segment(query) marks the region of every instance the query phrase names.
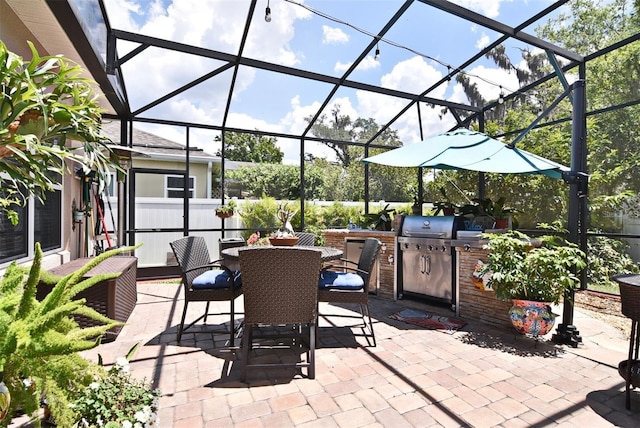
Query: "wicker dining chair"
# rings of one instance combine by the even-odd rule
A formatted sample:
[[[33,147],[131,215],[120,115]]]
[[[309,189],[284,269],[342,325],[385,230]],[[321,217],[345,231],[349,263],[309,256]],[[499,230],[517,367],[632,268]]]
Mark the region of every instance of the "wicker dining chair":
[[[307,368],[307,378],[315,379],[315,327],[317,320],[317,281],[321,264],[321,251],[291,247],[256,247],[239,251],[239,259],[243,279],[244,301],[244,325],[242,339],[242,382],[246,381],[247,371],[253,369],[293,368],[298,369]],[[289,361],[272,362],[272,355],[265,355],[264,351],[272,346],[274,352],[284,345],[283,338],[291,338],[291,349],[301,347],[306,349],[306,361]],[[255,347],[262,351],[255,355],[249,351]],[[270,334],[257,334],[257,330],[269,330]]]
[[[315,246],[315,236],[313,233],[303,232],[295,232],[295,236],[299,238],[296,244],[296,246]]]
[[[190,236],[173,241],[170,245],[180,266],[184,293],[184,307],[181,320],[177,334],[177,341],[180,342],[183,332],[201,320],[206,323],[208,315],[230,315],[230,320],[230,346],[234,346],[235,332],[235,299],[242,294],[241,279],[239,271],[233,271],[223,264],[221,260],[211,261],[207,246],[203,237],[195,236]],[[189,302],[201,302],[206,302],[205,313],[186,327],[184,325]],[[210,301],[230,301],[230,312],[209,313],[209,305]]]
[[[342,258],[343,266],[336,265],[323,268],[318,283],[319,288],[318,297],[318,302],[358,304],[363,324],[363,333],[359,336],[364,336],[371,345],[375,347],[376,343],[369,307],[369,295],[370,281],[372,277],[371,273],[380,250],[381,242],[375,238],[366,238],[358,262]],[[343,316],[345,315],[323,314],[319,313],[320,317]],[[359,335],[352,332],[348,335]],[[320,338],[319,331],[316,337]]]

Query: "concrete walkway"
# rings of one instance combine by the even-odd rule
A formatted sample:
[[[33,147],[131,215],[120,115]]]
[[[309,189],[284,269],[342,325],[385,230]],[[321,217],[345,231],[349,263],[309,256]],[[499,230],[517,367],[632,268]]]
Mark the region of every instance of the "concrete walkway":
[[[371,301],[378,346],[370,348],[361,337],[323,338],[323,346],[316,351],[316,380],[284,372],[250,374],[249,384],[240,383],[240,362],[234,349],[227,347],[227,336],[186,331],[180,344],[176,343],[176,331],[183,305],[181,289],[175,284],[138,283],[138,305],[116,341],[104,344],[86,355],[93,359],[99,352],[107,363],[124,354],[136,343],[142,344],[131,363],[134,376],[148,379],[162,390],[160,419],[162,427],[359,427],[363,426],[406,427],[494,427],[566,426],[573,427],[640,426],[640,393],[632,391],[632,411],[624,409],[624,382],[617,371],[617,363],[626,358],[628,343],[615,328],[576,312],[574,323],[580,331],[584,343],[577,349],[553,344],[546,338],[538,341],[478,322],[470,322],[454,334],[417,327],[388,317],[407,306],[450,315],[448,310],[408,301],[391,302],[373,297]],[[192,319],[205,309],[194,304],[188,312]],[[321,311],[351,312],[344,308],[322,306]],[[224,323],[224,318],[210,319],[211,324]],[[320,326],[328,326],[328,320],[322,318]]]

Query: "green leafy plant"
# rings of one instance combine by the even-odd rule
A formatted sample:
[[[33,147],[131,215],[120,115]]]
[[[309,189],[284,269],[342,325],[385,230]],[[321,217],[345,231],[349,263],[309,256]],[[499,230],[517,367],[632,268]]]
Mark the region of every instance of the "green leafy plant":
[[[232,216],[235,212],[237,205],[235,201],[233,200],[229,200],[227,204],[217,207],[215,211],[217,216],[223,218]]]
[[[138,380],[132,377],[129,371],[129,362],[138,345],[136,345],[123,357],[118,358],[108,370],[103,369],[101,357],[99,362],[100,366],[92,382],[80,392],[72,407],[76,414],[76,423],[73,427],[111,427],[115,428],[124,427],[145,427],[158,426],[159,390],[153,389],[143,380]]]
[[[13,263],[8,267],[0,283],[0,377],[11,394],[11,400],[7,418],[0,422],[0,426],[7,426],[18,408],[32,416],[40,407],[40,398],[46,396],[50,408],[59,426],[71,426],[74,422],[74,413],[69,406],[75,399],[75,394],[92,381],[92,366],[77,353],[99,345],[100,338],[109,330],[123,324],[106,317],[85,305],[85,299],[73,300],[78,293],[102,281],[117,277],[117,273],[101,274],[83,280],[86,273],[107,258],[137,247],[131,247],[107,251],[93,259],[79,270],[62,278],[53,276],[41,270],[42,254],[40,245],[36,242],[34,259],[30,269]],[[50,292],[41,302],[35,298],[39,281],[56,283]],[[81,328],[72,315],[81,315],[100,322],[97,326]]]
[[[275,198],[263,196],[259,201],[251,203],[244,203],[239,211],[240,216],[244,225],[248,230],[242,232],[242,236],[244,240],[248,239],[255,230],[264,231],[274,229],[277,224],[275,216],[278,208]]]
[[[626,252],[629,246],[626,242],[619,240],[603,236],[593,236],[588,238],[588,249],[587,253],[588,257],[587,278],[589,282],[589,289],[611,293],[619,293],[619,284],[611,279],[612,275],[639,273],[640,270],[637,264]]]
[[[364,223],[366,227],[370,227],[376,230],[387,231],[391,231],[391,224],[394,212],[396,211],[392,208],[388,208],[390,204],[386,204],[384,208],[375,213],[370,213],[365,216]]]
[[[0,169],[3,173],[0,177],[0,186],[3,190],[0,200],[0,212],[4,212],[15,225],[18,221],[17,213],[10,208],[15,205],[22,206],[31,194],[43,201],[47,192],[52,190],[57,183],[65,165],[64,160],[75,161],[87,175],[93,170],[100,181],[108,180],[108,169],[120,169],[115,154],[105,145],[110,141],[100,134],[100,115],[102,110],[92,89],[92,81],[81,77],[82,69],[61,56],[40,56],[33,44],[28,42],[33,56],[29,62],[8,50],[4,43],[0,42],[0,80],[2,87],[0,102]],[[81,143],[82,151],[66,143],[68,139]]]
[[[556,235],[546,235],[534,239],[523,233],[515,231],[499,234],[484,234],[489,242],[483,247],[489,250],[487,260],[478,273],[481,276],[488,273],[492,276],[488,284],[494,291],[497,298],[501,300],[519,299],[540,301],[557,304],[568,290],[575,289],[579,284],[579,279],[576,272],[586,267],[586,256],[575,244],[571,243]]]
[[[447,195],[446,191],[444,187],[440,187],[439,190],[443,198],[443,201],[435,201],[433,204],[435,210],[433,215],[438,215],[441,213],[444,215],[454,215],[458,208],[456,204],[452,203]]]

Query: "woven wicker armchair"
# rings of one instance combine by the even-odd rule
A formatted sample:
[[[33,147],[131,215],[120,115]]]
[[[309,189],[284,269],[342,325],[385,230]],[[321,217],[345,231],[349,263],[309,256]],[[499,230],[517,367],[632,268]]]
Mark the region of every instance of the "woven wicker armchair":
[[[208,315],[230,315],[230,346],[234,346],[235,330],[235,299],[242,294],[241,281],[239,272],[231,270],[223,264],[221,260],[211,261],[204,237],[185,237],[170,243],[172,249],[180,267],[184,292],[184,307],[181,322],[178,328],[177,341],[181,341],[182,333],[200,320],[206,323]],[[189,302],[206,302],[206,308],[204,314],[184,328],[185,319]],[[221,313],[209,313],[209,305],[210,301],[230,301],[230,311]]]
[[[345,259],[339,259],[346,264],[342,266],[331,266],[324,268],[321,272],[319,283],[318,302],[357,304],[360,310],[363,324],[363,333],[359,335],[366,337],[372,346],[376,346],[375,337],[369,307],[369,293],[371,273],[382,243],[375,238],[366,238],[358,262]],[[323,317],[336,316],[327,314],[318,314]]]
[[[295,232],[295,236],[299,238],[296,244],[298,246],[315,246],[315,236],[313,233],[303,232]]]
[[[321,252],[310,249],[274,247],[256,247],[239,251],[239,259],[243,279],[244,301],[244,329],[242,337],[242,381],[245,381],[248,369],[291,368],[301,369],[307,367],[308,378],[315,379],[315,327],[317,319],[317,280],[321,265]],[[282,347],[282,338],[293,337],[292,348],[303,346],[306,351],[306,361],[290,361],[274,363],[259,361],[264,354],[250,356],[250,350],[254,348],[268,348],[270,343]],[[296,327],[276,329],[277,335],[254,335],[257,327],[275,326]],[[277,338],[275,342],[267,340]]]

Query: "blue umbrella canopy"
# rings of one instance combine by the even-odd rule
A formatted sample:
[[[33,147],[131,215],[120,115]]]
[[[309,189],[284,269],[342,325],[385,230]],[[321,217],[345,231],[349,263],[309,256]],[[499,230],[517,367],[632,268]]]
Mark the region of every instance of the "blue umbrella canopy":
[[[459,129],[435,136],[418,143],[405,146],[363,159],[367,163],[373,163],[391,166],[465,170],[496,173],[531,174],[541,174],[554,178],[562,178],[562,171],[570,171],[568,167],[523,150],[511,147],[482,133],[465,129]]]

